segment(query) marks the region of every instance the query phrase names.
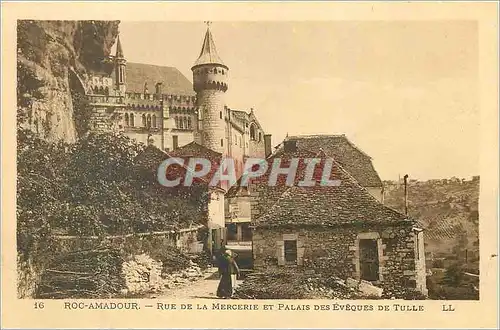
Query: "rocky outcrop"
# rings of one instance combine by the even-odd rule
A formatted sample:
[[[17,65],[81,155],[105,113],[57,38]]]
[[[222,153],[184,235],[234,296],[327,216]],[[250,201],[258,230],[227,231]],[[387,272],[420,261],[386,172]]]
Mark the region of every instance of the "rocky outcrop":
[[[55,140],[62,139],[68,142],[73,142],[78,136],[76,118],[78,118],[79,105],[74,102],[75,95],[84,94],[84,81],[89,73],[98,72],[106,70],[102,61],[108,56],[117,36],[119,21],[42,21],[26,20],[18,22],[17,30],[18,36],[17,54],[18,58],[18,121],[21,127],[29,128],[39,133],[48,140]]]

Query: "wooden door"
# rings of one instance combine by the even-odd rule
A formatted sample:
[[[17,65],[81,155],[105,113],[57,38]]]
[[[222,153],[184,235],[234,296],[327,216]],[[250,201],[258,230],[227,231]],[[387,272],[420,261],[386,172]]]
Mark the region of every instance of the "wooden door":
[[[379,281],[379,262],[378,253],[377,240],[371,239],[363,239],[359,241],[360,268],[361,279],[368,281]]]

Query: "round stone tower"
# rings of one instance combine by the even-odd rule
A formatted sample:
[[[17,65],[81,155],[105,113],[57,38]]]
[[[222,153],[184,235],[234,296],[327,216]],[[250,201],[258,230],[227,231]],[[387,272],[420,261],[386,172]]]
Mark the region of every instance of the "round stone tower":
[[[191,69],[193,73],[193,83],[194,89],[197,94],[197,105],[201,113],[202,125],[202,137],[201,142],[206,147],[226,155],[228,148],[226,144],[225,117],[225,93],[228,88],[228,68],[222,61],[217,53],[214,41],[209,27],[208,26],[205,36],[200,54],[194,65]]]

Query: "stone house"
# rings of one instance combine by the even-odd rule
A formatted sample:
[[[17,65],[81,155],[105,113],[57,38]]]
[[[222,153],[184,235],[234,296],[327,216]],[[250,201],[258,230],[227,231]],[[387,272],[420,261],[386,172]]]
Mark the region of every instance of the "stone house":
[[[426,295],[426,279],[424,246],[422,230],[418,228],[417,223],[398,212],[385,206],[377,199],[337,162],[321,151],[314,156],[324,162],[330,160],[333,164],[329,178],[340,181],[339,185],[321,185],[320,171],[316,172],[313,177],[317,184],[313,186],[285,185],[270,188],[260,183],[249,188],[265,198],[265,207],[260,209],[260,216],[252,221],[253,235],[253,256],[254,270],[267,269],[271,267],[294,267],[299,271],[307,271],[325,275],[364,280],[383,286],[400,286],[413,288]],[[276,154],[282,160],[287,157],[310,157],[313,153],[299,150],[295,144],[292,148],[285,148]],[[297,180],[304,176],[304,166],[299,165]]]

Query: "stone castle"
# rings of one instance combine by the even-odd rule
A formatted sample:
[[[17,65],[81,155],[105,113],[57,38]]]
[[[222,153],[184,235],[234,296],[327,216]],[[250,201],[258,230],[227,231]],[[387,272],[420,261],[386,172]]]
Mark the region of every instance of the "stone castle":
[[[271,136],[266,134],[258,121],[253,109],[246,111],[231,109],[226,105],[225,96],[229,86],[229,69],[221,59],[217,52],[212,34],[208,25],[199,56],[192,67],[193,84],[177,68],[127,62],[119,35],[117,39],[116,54],[106,59],[109,69],[94,74],[87,80],[86,94],[92,108],[92,116],[91,125],[93,129],[117,129],[140,142],[157,147],[168,152],[193,142],[197,143],[234,160],[237,172],[241,173],[245,159],[249,157],[264,157],[271,152]]]

